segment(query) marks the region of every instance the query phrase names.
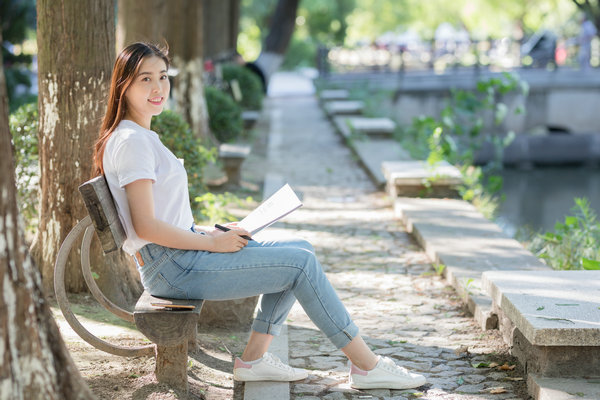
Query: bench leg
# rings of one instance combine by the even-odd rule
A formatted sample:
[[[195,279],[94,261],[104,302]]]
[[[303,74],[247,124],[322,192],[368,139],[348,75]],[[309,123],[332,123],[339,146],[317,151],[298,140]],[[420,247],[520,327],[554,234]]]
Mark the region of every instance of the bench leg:
[[[197,334],[197,324],[195,324],[193,328],[193,332],[190,335],[188,339],[188,352],[192,353],[196,351],[198,349]]]
[[[182,344],[175,346],[156,346],[156,363],[155,374],[158,382],[167,384],[177,389],[188,392],[187,366],[188,356],[188,343],[186,339]]]

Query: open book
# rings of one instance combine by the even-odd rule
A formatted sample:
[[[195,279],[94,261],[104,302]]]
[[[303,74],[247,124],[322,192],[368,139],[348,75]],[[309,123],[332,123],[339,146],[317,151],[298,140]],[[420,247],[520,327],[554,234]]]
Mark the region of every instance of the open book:
[[[282,187],[259,206],[241,221],[238,224],[238,226],[248,231],[251,235],[255,234],[279,220],[302,206],[301,202],[289,185],[290,184],[286,184]]]

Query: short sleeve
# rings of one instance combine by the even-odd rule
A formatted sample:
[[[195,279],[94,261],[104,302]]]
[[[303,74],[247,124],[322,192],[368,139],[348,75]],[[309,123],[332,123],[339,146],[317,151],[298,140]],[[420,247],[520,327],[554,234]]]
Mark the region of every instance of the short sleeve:
[[[114,161],[115,169],[119,185],[122,188],[128,184],[140,179],[151,179],[154,183],[156,180],[156,158],[150,140],[140,135],[132,135],[121,142],[116,148],[114,154]]]

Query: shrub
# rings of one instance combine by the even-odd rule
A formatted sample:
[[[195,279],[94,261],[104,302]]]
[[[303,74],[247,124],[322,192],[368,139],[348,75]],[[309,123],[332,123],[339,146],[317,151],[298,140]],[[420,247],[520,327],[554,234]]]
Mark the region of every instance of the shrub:
[[[242,108],[253,110],[261,110],[264,95],[260,78],[255,73],[244,67],[234,64],[224,64],[222,71],[224,80],[225,80],[229,83],[233,80],[237,80],[239,84],[242,96],[240,103]]]
[[[239,137],[243,129],[243,122],[241,116],[241,109],[230,96],[215,87],[208,86],[204,88],[209,117],[209,125],[216,138],[221,142],[230,142]]]
[[[600,270],[600,224],[597,220],[597,216],[591,208],[588,200],[584,198],[575,198],[575,204],[571,210],[573,215],[565,217],[564,223],[556,222],[554,232],[547,232],[534,238],[528,248],[555,269],[562,270],[583,269]]]
[[[38,141],[38,107],[37,101],[20,106],[9,118],[9,128],[12,134],[12,139],[14,146],[15,163],[18,203],[28,231],[33,231],[38,216],[39,176]]]
[[[151,129],[161,136],[161,140],[178,158],[182,158],[188,175],[188,184],[190,195],[190,201],[192,205],[195,217],[201,215],[202,210],[193,208],[198,204],[192,200],[200,194],[206,192],[206,186],[202,177],[202,171],[209,162],[213,162],[216,158],[216,149],[209,150],[203,144],[200,139],[195,136],[186,121],[178,114],[169,110],[166,110],[152,119]]]

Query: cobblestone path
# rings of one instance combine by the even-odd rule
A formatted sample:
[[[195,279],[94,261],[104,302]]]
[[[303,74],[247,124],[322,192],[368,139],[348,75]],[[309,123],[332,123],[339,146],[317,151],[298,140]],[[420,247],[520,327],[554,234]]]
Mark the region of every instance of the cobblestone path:
[[[376,189],[320,110],[314,96],[270,98],[267,105],[271,118],[271,139],[267,170],[277,172],[303,196],[304,207],[286,218],[285,223],[271,230],[302,237],[312,242],[329,278],[359,327],[368,344],[378,353],[392,357],[400,364],[427,376],[428,384],[416,390],[353,390],[348,387],[346,359],[317,329],[307,317],[299,305],[295,305],[288,318],[290,364],[312,370],[308,379],[291,385],[291,399],[526,399],[522,372],[510,356],[497,331],[483,332],[476,326],[451,287],[438,275],[425,254],[406,232],[401,222],[394,218],[391,201],[380,191]]]

